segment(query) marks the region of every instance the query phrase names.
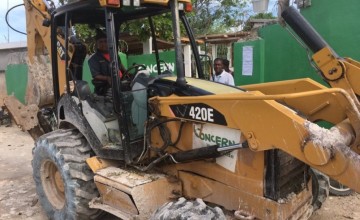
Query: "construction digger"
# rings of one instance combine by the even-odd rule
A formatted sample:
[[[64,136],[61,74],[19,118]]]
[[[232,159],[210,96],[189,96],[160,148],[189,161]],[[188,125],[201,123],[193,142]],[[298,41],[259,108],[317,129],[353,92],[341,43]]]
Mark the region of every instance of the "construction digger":
[[[360,63],[351,59],[339,57],[300,14],[291,6],[281,14],[286,22],[314,53],[313,60],[331,89],[309,79],[301,79],[235,87],[204,80],[195,40],[185,14],[191,10],[191,0],[88,0],[76,1],[57,8],[48,0],[24,0],[26,10],[29,63],[29,80],[27,105],[23,105],[13,97],[6,97],[4,103],[17,124],[30,133],[35,140],[32,163],[34,180],[41,205],[50,219],[96,219],[106,212],[123,219],[308,219],[315,208],[320,207],[328,192],[328,180],[321,173],[325,174],[360,193],[360,112],[360,104],[357,97],[360,93]],[[166,13],[171,14],[176,62],[176,76],[168,70],[163,72],[158,68],[158,76],[151,76],[145,71],[140,71],[125,80],[120,78],[117,45],[120,26],[137,18],[150,23],[153,38],[157,38],[152,17]],[[72,31],[75,24],[103,25],[106,29],[110,57],[112,87],[110,96],[97,96],[90,91],[88,83],[82,80],[82,66],[86,53],[86,46],[73,37]],[[197,67],[197,78],[184,77],[180,24],[184,28],[189,38]],[[334,125],[329,129],[319,127],[316,121],[325,121]],[[156,62],[159,68],[158,50],[155,45]],[[50,56],[50,61],[43,57],[44,53]]]

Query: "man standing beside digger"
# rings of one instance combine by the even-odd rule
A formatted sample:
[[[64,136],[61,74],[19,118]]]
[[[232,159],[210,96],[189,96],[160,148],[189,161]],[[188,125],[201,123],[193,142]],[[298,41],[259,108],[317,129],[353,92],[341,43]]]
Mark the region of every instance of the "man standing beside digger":
[[[214,74],[212,77],[212,81],[216,82],[233,86],[235,86],[233,77],[232,76],[232,75],[224,70],[224,64],[223,59],[219,58],[216,58],[214,61]]]

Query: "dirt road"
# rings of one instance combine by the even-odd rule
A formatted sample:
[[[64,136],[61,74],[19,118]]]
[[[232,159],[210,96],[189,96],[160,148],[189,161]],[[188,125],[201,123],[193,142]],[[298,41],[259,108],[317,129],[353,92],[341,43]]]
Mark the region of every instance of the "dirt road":
[[[42,210],[38,201],[32,177],[31,159],[32,157],[31,152],[33,145],[33,141],[29,135],[14,125],[10,127],[0,126],[0,219],[22,219],[43,220],[47,219]],[[313,214],[311,220],[337,220],[360,219],[360,194],[354,194],[348,197],[330,197],[324,204],[322,209]]]
[[[325,202],[322,208],[313,214],[310,220],[347,220],[351,219],[358,220],[360,219],[360,211],[359,207],[360,203],[360,194],[354,193],[352,195],[345,197],[336,197],[330,196]]]
[[[45,215],[42,210],[38,201],[32,176],[31,160],[32,156],[31,152],[33,147],[33,140],[27,133],[23,132],[14,125],[9,127],[0,126],[0,219],[28,219],[41,220],[46,219]]]

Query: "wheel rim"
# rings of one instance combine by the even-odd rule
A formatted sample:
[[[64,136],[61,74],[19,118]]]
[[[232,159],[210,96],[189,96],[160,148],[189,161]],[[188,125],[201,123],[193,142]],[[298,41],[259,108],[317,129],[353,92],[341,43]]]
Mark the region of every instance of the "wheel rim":
[[[41,179],[44,190],[47,198],[54,208],[58,209],[62,209],[64,207],[65,203],[64,183],[60,173],[56,165],[51,161],[47,160],[42,164],[41,169]]]
[[[349,191],[351,189],[347,187],[348,186],[343,185],[340,183],[336,181],[332,180],[330,182],[330,188],[336,191],[343,192]]]

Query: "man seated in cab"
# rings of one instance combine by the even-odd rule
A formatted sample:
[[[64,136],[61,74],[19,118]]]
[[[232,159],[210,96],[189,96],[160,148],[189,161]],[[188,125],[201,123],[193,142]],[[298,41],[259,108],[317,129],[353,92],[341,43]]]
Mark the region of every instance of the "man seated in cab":
[[[92,82],[95,88],[94,91],[97,95],[105,95],[110,87],[111,89],[110,55],[108,49],[107,38],[106,34],[101,31],[98,31],[96,37],[96,52],[92,55],[88,61],[89,67],[93,78]],[[122,76],[122,72],[123,74],[126,70],[119,60],[120,68],[119,73],[121,79]]]

